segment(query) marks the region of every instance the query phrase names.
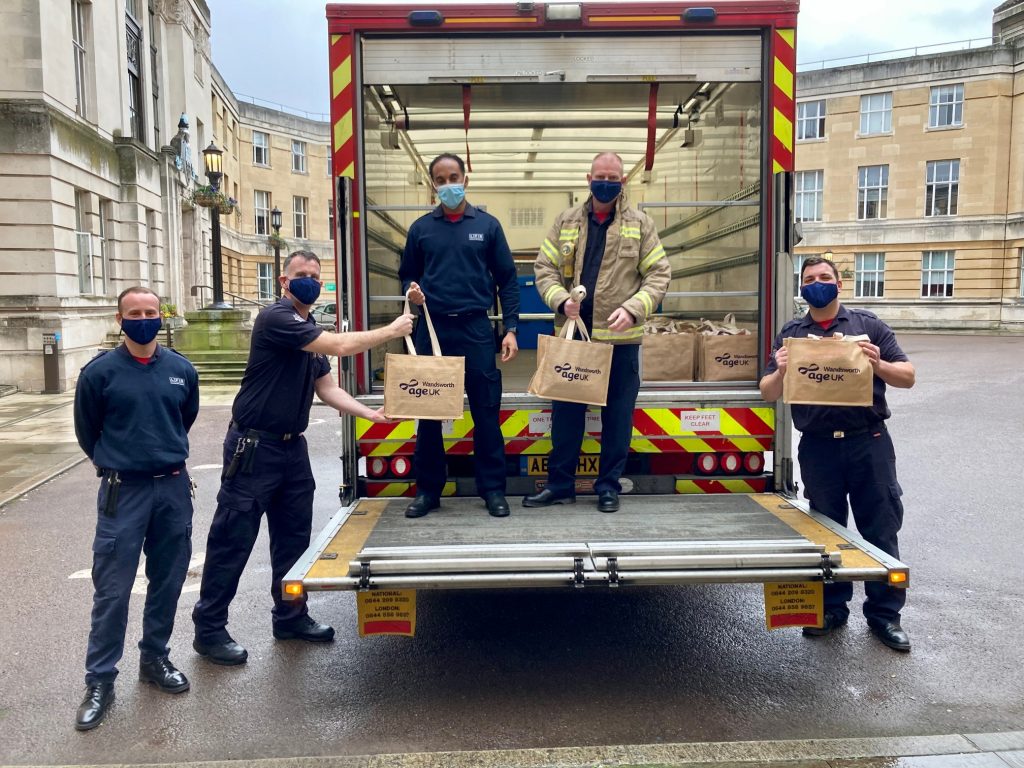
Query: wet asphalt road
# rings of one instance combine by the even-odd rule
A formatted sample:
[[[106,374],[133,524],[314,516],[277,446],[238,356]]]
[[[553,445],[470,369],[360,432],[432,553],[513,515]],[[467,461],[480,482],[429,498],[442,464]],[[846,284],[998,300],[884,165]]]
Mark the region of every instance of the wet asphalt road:
[[[190,610],[197,597],[198,567],[190,575],[180,604],[171,657],[191,678],[194,690],[176,697],[163,694],[135,680],[142,594],[133,597],[128,643],[113,711],[98,730],[80,735],[70,727],[80,694],[91,597],[89,569],[96,480],[83,464],[0,511],[0,763],[110,763],[611,744],[939,734],[1024,729],[1024,590],[1021,579],[1024,424],[1024,338],[903,336],[900,341],[919,369],[916,389],[890,393],[891,421],[907,515],[901,543],[914,580],[903,622],[915,644],[910,656],[894,654],[872,638],[856,612],[845,630],[825,640],[806,640],[795,630],[765,632],[760,586],[712,586],[632,590],[421,594],[417,638],[358,639],[353,595],[319,593],[310,599],[313,614],[338,628],[337,642],[322,647],[271,639],[267,541],[259,539],[233,608],[230,631],[251,653],[247,666],[222,669],[205,663],[192,652]],[[204,408],[193,434],[192,470],[200,483],[193,548],[200,556],[214,507],[227,407]],[[328,409],[316,406],[309,435],[318,481],[315,530],[336,510],[337,426]]]

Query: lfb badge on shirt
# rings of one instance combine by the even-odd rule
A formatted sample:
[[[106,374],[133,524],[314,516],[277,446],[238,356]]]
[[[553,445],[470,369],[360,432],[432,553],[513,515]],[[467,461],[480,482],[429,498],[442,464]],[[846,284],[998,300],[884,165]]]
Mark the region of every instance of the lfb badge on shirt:
[[[468,234],[468,241],[484,242],[485,238],[483,233],[472,233],[472,232]]]
[[[185,387],[186,385],[185,379],[180,377],[169,377],[169,384]]]
[[[299,322],[305,322],[303,318],[298,313],[294,313],[293,316],[294,319]]]

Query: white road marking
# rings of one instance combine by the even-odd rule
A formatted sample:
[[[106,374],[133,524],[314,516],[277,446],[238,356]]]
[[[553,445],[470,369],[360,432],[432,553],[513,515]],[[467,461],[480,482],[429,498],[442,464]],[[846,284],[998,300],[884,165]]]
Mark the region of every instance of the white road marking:
[[[186,577],[186,583],[190,578],[200,578],[205,558],[205,552],[196,552],[190,560]],[[143,556],[136,574],[135,582],[131,591],[133,594],[146,595],[147,583],[145,572],[145,557]],[[91,579],[91,569],[84,569],[72,573],[68,576],[68,580],[81,579]],[[186,584],[182,589],[182,593],[189,593],[198,592],[200,587],[199,583]]]
[[[189,468],[194,471],[214,469],[221,469],[223,464],[204,464],[202,465],[197,465]]]

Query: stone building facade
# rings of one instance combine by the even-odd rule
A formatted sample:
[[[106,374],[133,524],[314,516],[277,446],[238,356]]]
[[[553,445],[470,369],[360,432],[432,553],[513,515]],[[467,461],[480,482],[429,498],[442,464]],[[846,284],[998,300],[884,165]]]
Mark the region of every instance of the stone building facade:
[[[896,327],[935,330],[1024,331],[1024,27],[1024,0],[1014,0],[995,8],[992,46],[800,73],[797,78],[796,211],[806,237],[797,251],[798,255],[830,254],[842,273],[844,302],[876,311]]]

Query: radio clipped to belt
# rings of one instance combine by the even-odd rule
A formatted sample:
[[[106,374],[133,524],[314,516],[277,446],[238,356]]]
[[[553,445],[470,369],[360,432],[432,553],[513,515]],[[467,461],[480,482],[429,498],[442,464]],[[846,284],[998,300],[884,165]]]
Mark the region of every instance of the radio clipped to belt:
[[[116,516],[118,501],[119,491],[122,481],[117,470],[101,470],[97,472],[103,479],[107,486],[107,490],[105,502],[103,510],[103,515],[107,517],[112,517]]]
[[[250,430],[237,439],[235,450],[231,460],[224,474],[225,479],[232,479],[240,470],[245,474],[251,474],[256,450],[260,442],[258,434],[254,431]]]

